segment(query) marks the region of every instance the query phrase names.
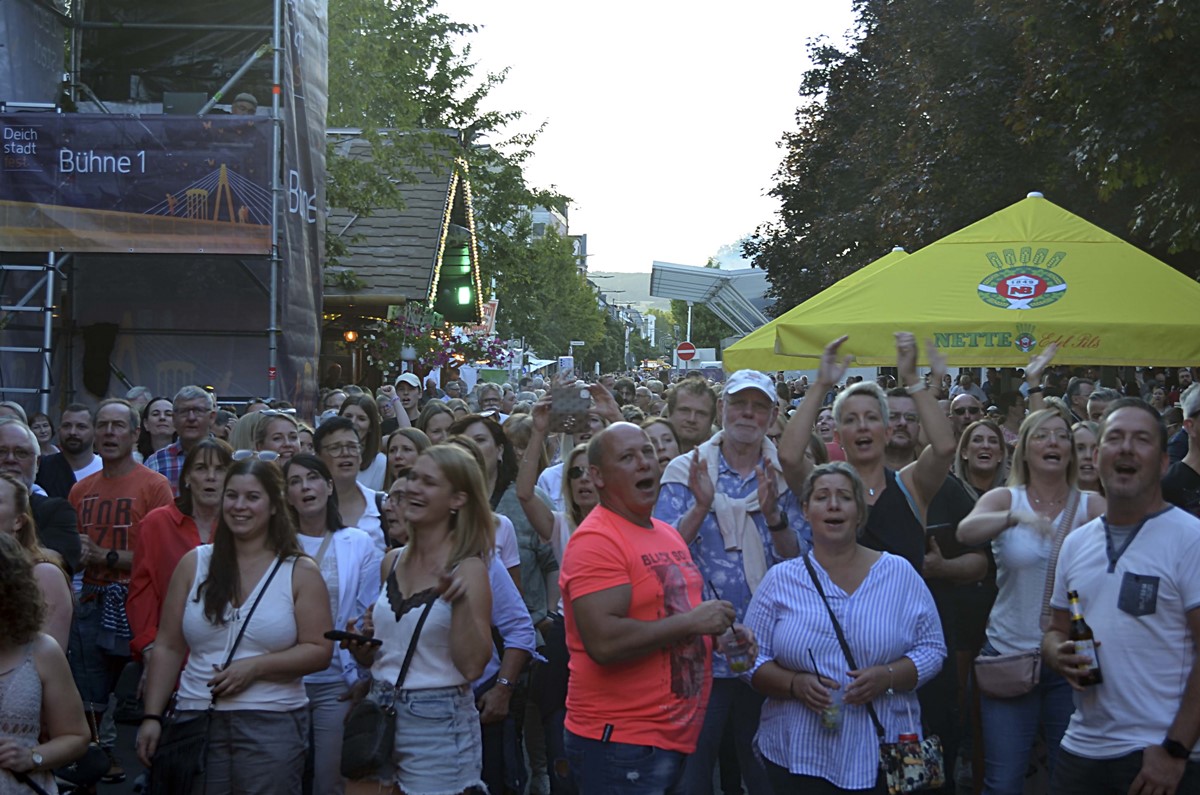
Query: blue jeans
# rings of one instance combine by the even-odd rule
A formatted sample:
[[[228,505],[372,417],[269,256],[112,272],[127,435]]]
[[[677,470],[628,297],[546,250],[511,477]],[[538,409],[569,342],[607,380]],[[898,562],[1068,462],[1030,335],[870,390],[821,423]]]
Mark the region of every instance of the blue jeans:
[[[1050,774],[1054,772],[1060,742],[1074,709],[1072,690],[1066,680],[1043,664],[1040,683],[1026,695],[1008,699],[995,699],[981,694],[981,713],[984,743],[985,771],[983,792],[987,795],[1021,795],[1034,744],[1040,727],[1046,747]]]
[[[685,755],[651,746],[644,746],[587,739],[565,731],[565,749],[577,789],[581,795],[661,795],[686,792],[682,789],[677,789]]]
[[[691,795],[713,795],[713,774],[723,734],[731,730],[743,779],[749,795],[771,795],[772,789],[764,767],[752,750],[752,741],[758,728],[764,697],[738,678],[714,678],[710,696],[696,750],[686,759],[682,782],[684,791]]]

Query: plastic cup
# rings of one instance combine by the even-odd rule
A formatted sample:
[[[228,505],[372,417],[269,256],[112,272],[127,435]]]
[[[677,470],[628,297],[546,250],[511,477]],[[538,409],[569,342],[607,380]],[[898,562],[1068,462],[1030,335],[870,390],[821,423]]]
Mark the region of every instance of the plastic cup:
[[[730,627],[719,638],[719,651],[726,659],[729,668],[731,672],[740,674],[749,670],[752,663],[749,656],[750,643],[745,633]]]
[[[843,689],[841,687],[829,690],[832,701],[831,705],[822,711],[821,720],[821,724],[823,728],[829,731],[834,732],[840,731],[843,723],[844,697]]]

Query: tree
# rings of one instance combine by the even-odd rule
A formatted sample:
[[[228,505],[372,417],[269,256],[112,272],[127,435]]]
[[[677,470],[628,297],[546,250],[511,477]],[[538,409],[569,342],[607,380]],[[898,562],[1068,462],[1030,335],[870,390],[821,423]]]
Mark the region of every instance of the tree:
[[[1179,168],[1180,175],[1168,175],[1171,150],[1194,135],[1194,103],[1167,100],[1193,92],[1187,67],[1165,74],[1162,62],[1173,49],[1164,32],[1197,15],[1181,3],[1159,3],[1148,20],[1149,4],[1140,2],[1094,5],[1043,0],[1029,5],[969,0],[857,0],[858,39],[844,50],[819,41],[810,46],[815,67],[804,75],[796,130],[783,136],[784,156],[772,194],[781,201],[777,218],[760,227],[744,249],[770,276],[777,315],[901,244],[911,252],[1038,190],[1102,227],[1118,232],[1170,261],[1171,246],[1189,247],[1195,205],[1179,198],[1188,194],[1195,169]],[[1131,58],[1137,73],[1132,92],[1148,98],[1132,102],[1128,91],[1114,90],[1113,79]],[[1108,18],[1114,31],[1139,32],[1105,48],[1096,22]],[[1149,179],[1142,201],[1134,196],[1129,184]],[[1170,128],[1171,135],[1150,135],[1154,124]],[[1162,40],[1151,46],[1154,29]],[[1117,112],[1125,102],[1137,108]],[[1149,218],[1170,219],[1154,226]],[[1149,85],[1160,78],[1168,87]]]
[[[682,327],[677,334],[676,329],[678,322],[670,310],[663,310],[656,308],[650,308],[646,312],[656,318],[656,348],[654,355],[660,357],[665,356],[669,357],[682,339],[681,335],[686,332]]]
[[[376,207],[404,208],[399,186],[412,180],[412,168],[419,166],[448,170],[454,157],[465,157],[470,165],[484,281],[496,275],[489,256],[529,207],[566,201],[561,195],[528,187],[521,169],[539,133],[507,134],[506,126],[522,117],[521,111],[483,111],[482,105],[492,89],[503,81],[505,72],[476,75],[464,38],[477,29],[473,25],[456,22],[437,12],[435,0],[329,0],[329,126],[356,129],[371,145],[370,161],[341,158],[332,144],[328,153],[328,204],[368,216]],[[332,258],[338,255],[338,235],[326,235]]]
[[[496,294],[499,304],[497,331],[503,338],[524,338],[526,345],[545,357],[565,353],[571,340],[583,340],[589,349],[600,343],[605,334],[604,315],[598,307],[595,293],[578,270],[572,242],[549,229],[543,237],[530,239],[528,218],[506,235],[498,235],[491,241],[492,268],[503,275],[496,280]]]

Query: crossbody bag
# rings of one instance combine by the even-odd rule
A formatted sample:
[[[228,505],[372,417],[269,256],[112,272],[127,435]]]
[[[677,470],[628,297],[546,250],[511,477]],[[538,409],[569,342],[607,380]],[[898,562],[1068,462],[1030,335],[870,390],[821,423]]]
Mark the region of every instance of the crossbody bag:
[[[173,795],[192,792],[194,785],[203,779],[206,767],[206,758],[211,722],[217,699],[214,695],[206,710],[198,717],[181,722],[177,713],[172,714],[166,725],[152,760],[147,791],[148,795]],[[278,558],[251,607],[220,670],[225,670],[233,661],[234,655],[258,606],[283,562],[283,558]]]
[[[974,661],[975,681],[981,692],[992,698],[1014,698],[1029,693],[1040,682],[1041,654],[1039,648],[1010,654],[990,655],[978,655]],[[1044,632],[1048,627],[1051,613],[1050,601],[1059,553],[1066,535],[1070,532],[1080,501],[1079,489],[1073,489],[1062,514],[1051,546],[1039,618],[1040,627]]]
[[[888,742],[885,730],[872,703],[868,702],[865,706],[875,729],[879,746],[879,766],[884,775],[889,795],[894,795],[926,789],[939,789],[945,784],[942,744],[937,735],[929,735],[922,741]],[[811,579],[827,611],[843,654],[851,670],[858,670],[858,665],[849,646],[840,623],[832,609],[808,554],[803,559]],[[912,715],[911,706],[906,704],[909,708],[909,719],[913,734],[917,734],[917,727]]]

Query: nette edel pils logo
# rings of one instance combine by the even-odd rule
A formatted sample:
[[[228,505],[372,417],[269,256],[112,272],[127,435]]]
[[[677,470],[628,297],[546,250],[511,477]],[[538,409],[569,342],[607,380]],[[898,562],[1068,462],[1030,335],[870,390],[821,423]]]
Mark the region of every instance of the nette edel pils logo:
[[[1034,334],[1034,326],[1030,324],[1017,324],[1016,328],[1019,335],[1013,341],[1014,346],[1023,353],[1030,353],[1037,344],[1037,340]]]
[[[985,303],[1001,308],[1019,310],[1037,309],[1055,302],[1066,292],[1067,283],[1052,270],[1061,263],[1067,254],[1061,251],[1051,254],[1048,249],[1042,248],[1023,247],[1019,250],[1005,249],[1001,252],[987,252],[987,258],[995,271],[986,277],[977,287],[979,296]]]

